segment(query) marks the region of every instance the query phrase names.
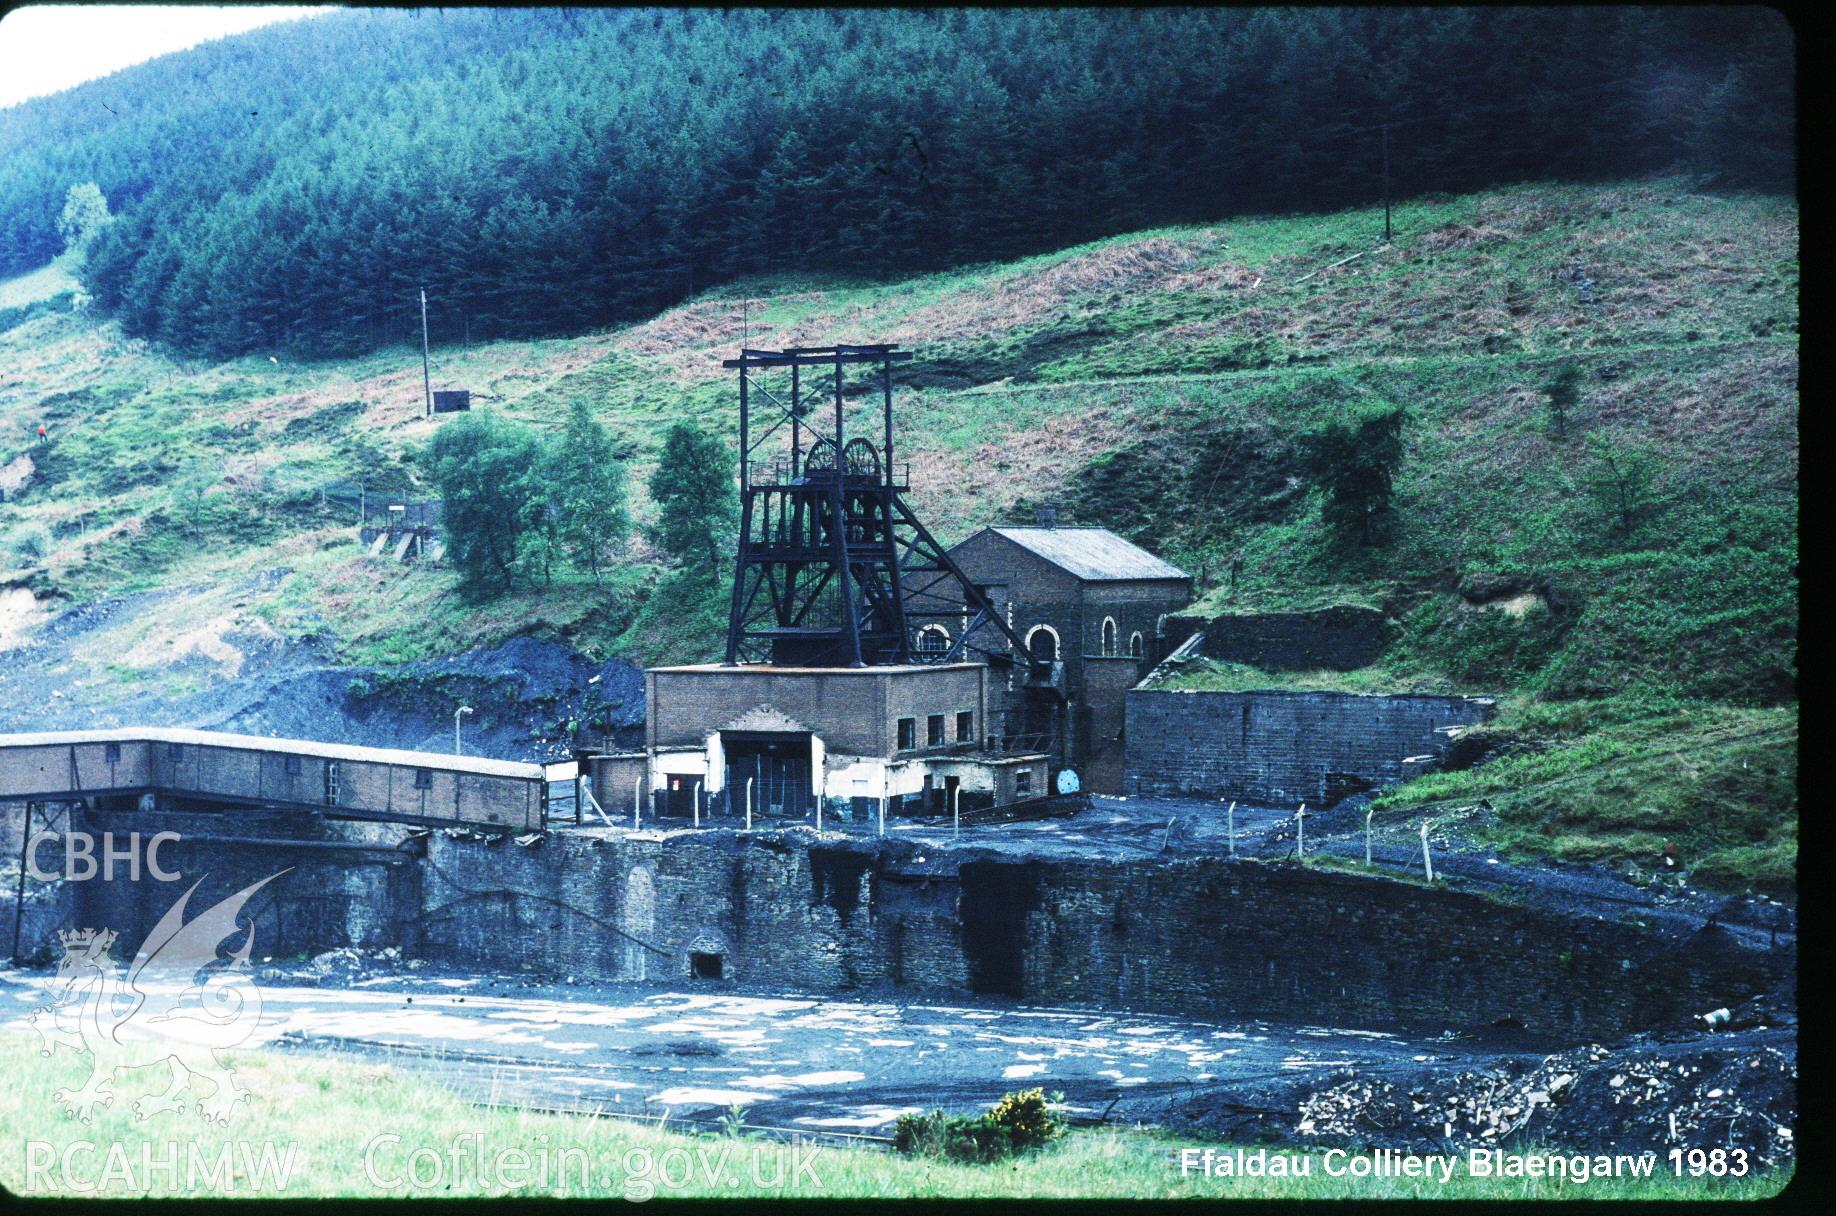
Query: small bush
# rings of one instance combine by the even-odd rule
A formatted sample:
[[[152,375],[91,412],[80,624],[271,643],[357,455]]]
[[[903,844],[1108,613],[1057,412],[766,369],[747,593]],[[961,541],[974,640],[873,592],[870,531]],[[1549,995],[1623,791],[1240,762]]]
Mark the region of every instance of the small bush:
[[[971,1117],[947,1115],[940,1110],[900,1117],[894,1127],[894,1148],[907,1155],[936,1157],[966,1163],[990,1163],[1043,1145],[1063,1132],[1062,1124],[1052,1116],[1046,1094],[1038,1088],[1006,1095],[986,1113]]]
[[[51,532],[44,524],[35,521],[23,524],[11,531],[6,538],[6,552],[14,564],[21,566],[32,566],[44,562],[52,551],[54,542]]]

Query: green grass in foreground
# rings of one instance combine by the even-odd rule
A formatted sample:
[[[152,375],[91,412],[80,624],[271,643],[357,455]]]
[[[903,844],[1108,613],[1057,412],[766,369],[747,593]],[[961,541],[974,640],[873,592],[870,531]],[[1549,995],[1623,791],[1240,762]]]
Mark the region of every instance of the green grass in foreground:
[[[774,1140],[681,1134],[634,1123],[476,1108],[432,1083],[386,1067],[266,1052],[231,1052],[230,1060],[253,1093],[249,1108],[227,1128],[205,1128],[193,1115],[159,1114],[136,1124],[130,1108],[141,1092],[165,1088],[164,1065],[123,1076],[115,1104],[86,1127],[67,1118],[50,1095],[83,1079],[84,1064],[68,1052],[41,1058],[34,1039],[12,1034],[1,1040],[9,1083],[0,1094],[0,1182],[16,1194],[37,1180],[35,1193],[133,1195],[274,1194],[298,1197],[478,1196],[563,1194],[623,1197],[832,1198],[924,1197],[1527,1198],[1760,1199],[1776,1193],[1789,1179],[1789,1170],[1735,1180],[1676,1180],[1661,1160],[1651,1180],[1604,1179],[1581,1185],[1548,1179],[1476,1180],[1457,1170],[1450,1183],[1404,1179],[1375,1181],[1324,1176],[1323,1149],[1289,1154],[1312,1162],[1307,1178],[1239,1179],[1180,1173],[1179,1149],[1217,1146],[1140,1129],[1076,1130],[1042,1151],[990,1166],[957,1165],[870,1149],[794,1146]],[[223,1187],[193,1187],[187,1176],[194,1141],[209,1175],[227,1146],[233,1166]],[[258,1182],[263,1148],[293,1167],[284,1186]],[[52,1161],[46,1177],[27,1179],[28,1152]],[[431,1185],[417,1190],[401,1182],[413,1167]],[[455,1138],[476,1134],[465,1153],[455,1166]],[[547,1183],[528,1181],[548,1162]],[[160,1168],[170,1154],[177,1168]]]

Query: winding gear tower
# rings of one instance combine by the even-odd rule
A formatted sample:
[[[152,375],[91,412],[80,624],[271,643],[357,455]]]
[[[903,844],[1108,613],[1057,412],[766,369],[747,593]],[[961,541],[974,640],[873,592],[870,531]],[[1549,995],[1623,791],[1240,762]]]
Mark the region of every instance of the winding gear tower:
[[[1026,646],[900,497],[909,487],[909,465],[902,471],[895,460],[891,367],[913,356],[883,343],[774,351],[746,349],[722,366],[739,371],[742,514],[724,665],[767,663],[782,667],[854,667],[962,662],[971,650],[992,664],[1007,665],[1027,656]],[[931,617],[959,622],[970,619],[949,649],[926,650],[914,645],[915,634]]]

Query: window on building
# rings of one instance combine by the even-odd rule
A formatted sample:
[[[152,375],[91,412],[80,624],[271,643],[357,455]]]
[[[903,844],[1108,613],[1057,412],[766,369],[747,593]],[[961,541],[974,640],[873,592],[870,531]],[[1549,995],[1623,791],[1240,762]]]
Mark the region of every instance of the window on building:
[[[932,624],[924,626],[919,632],[916,641],[916,650],[921,656],[934,657],[943,656],[949,652],[951,639],[949,633],[943,626]]]
[[[897,750],[913,750],[916,746],[916,718],[900,718],[897,722]]]
[[[1059,639],[1057,633],[1048,625],[1037,625],[1029,632],[1026,639],[1029,655],[1033,660],[1041,662],[1053,662],[1059,658]]]
[[[1143,634],[1138,631],[1132,634],[1130,641],[1130,655],[1138,659],[1144,656],[1144,641]]]
[[[421,790],[431,789],[433,783],[431,770],[426,768],[418,768],[415,773],[414,788]]]
[[[1116,655],[1117,635],[1118,629],[1114,618],[1106,617],[1102,625],[1102,653],[1106,658]]]
[[[956,714],[956,742],[961,743],[972,743],[975,739],[973,711],[961,711]]]
[[[945,744],[945,717],[942,713],[927,716],[927,746],[935,747]]]
[[[119,761],[121,757],[121,751],[120,744],[112,742],[105,744],[105,762],[110,763],[115,763]]]
[[[178,761],[182,759],[183,755],[183,745],[176,743],[168,743],[167,756],[169,761]]]
[[[1021,795],[1031,794],[1032,789],[1032,771],[1028,769],[1020,769],[1015,772],[1014,785],[1015,795]]]
[[[284,759],[284,772],[288,775],[298,775],[301,771],[301,757],[297,755],[286,755]]]

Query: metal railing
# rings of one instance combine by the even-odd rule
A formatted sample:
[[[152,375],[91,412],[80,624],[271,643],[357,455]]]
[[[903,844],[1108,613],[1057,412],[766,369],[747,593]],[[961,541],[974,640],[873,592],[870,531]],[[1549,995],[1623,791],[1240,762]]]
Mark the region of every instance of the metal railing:
[[[764,460],[749,460],[746,465],[748,484],[754,487],[832,485],[836,471],[832,464],[814,469],[808,468],[806,462],[799,463],[794,473],[789,456]],[[868,472],[846,472],[844,484],[884,485],[885,473],[882,469]],[[896,462],[893,469],[895,489],[910,489],[910,462]]]
[[[367,528],[403,530],[425,527],[436,528],[442,523],[443,501],[438,499],[408,501],[383,499],[368,499],[364,504],[363,526]]]

